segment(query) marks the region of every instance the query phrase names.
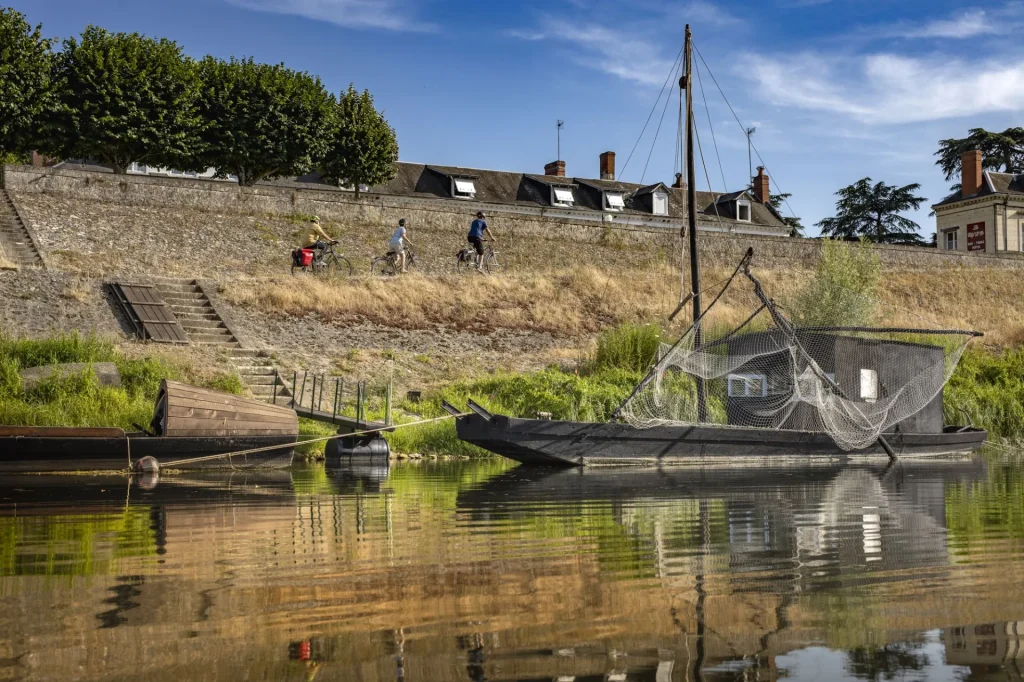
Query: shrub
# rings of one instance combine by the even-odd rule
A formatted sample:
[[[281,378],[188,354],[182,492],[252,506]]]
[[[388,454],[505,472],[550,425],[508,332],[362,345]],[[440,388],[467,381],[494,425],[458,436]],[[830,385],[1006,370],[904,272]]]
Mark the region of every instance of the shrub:
[[[625,323],[600,333],[597,343],[597,349],[592,359],[585,367],[585,371],[590,373],[611,369],[619,369],[638,373],[647,371],[655,362],[662,338],[662,329],[656,324],[637,324]]]
[[[870,325],[875,314],[874,297],[880,280],[881,266],[879,257],[866,242],[855,244],[832,240],[823,240],[821,254],[813,279],[805,286],[786,304],[786,308],[795,323],[801,327],[820,326],[855,326]]]

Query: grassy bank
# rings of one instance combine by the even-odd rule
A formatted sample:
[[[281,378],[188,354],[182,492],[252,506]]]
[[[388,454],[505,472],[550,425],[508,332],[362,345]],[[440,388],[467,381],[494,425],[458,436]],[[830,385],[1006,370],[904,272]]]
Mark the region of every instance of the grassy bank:
[[[675,308],[679,294],[679,273],[663,263],[655,262],[631,272],[610,272],[594,266],[577,266],[560,273],[512,273],[499,277],[431,276],[413,275],[387,279],[355,278],[348,280],[301,279],[301,286],[291,277],[236,281],[225,285],[222,295],[234,304],[273,316],[298,317],[313,313],[325,321],[341,323],[371,323],[406,329],[433,329],[440,325],[482,333],[508,329],[544,332],[567,338],[591,336],[622,323],[655,322],[670,330],[679,330],[685,315],[670,324],[665,316]],[[881,272],[879,285],[872,295],[887,307],[887,321],[899,326],[922,327],[973,328],[984,332],[986,345],[1009,348],[1024,343],[1024,322],[1015,307],[1024,297],[1024,279],[1015,271],[975,268],[938,268],[902,272]],[[754,268],[769,294],[779,301],[798,301],[816,275],[812,270],[778,270]],[[758,304],[748,287],[737,287],[729,291],[716,308],[715,318],[723,324],[739,324]],[[728,271],[710,268],[703,272],[704,281],[712,283],[728,275]]]

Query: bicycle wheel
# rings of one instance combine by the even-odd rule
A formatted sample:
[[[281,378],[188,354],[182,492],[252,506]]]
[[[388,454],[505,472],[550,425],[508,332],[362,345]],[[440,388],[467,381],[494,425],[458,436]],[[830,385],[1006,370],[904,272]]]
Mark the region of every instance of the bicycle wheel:
[[[464,250],[459,252],[457,259],[457,271],[461,274],[467,273],[472,271],[475,269],[475,265],[473,256],[476,255],[466,250]]]
[[[329,275],[337,275],[351,278],[353,270],[351,263],[345,256],[332,255],[325,263],[322,272]]]
[[[406,252],[406,268],[411,271],[417,268],[417,259],[415,255],[410,252]]]
[[[492,250],[485,255],[484,266],[488,273],[495,274],[502,272],[505,268],[504,261],[498,253]]]
[[[395,265],[393,260],[385,256],[374,258],[371,264],[371,274],[378,276],[394,276],[396,273]]]

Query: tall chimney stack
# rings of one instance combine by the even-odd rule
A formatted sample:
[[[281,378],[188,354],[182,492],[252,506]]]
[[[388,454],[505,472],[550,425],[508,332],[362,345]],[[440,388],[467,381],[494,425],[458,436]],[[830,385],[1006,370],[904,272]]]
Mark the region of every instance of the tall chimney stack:
[[[544,174],[547,176],[565,177],[566,164],[565,161],[560,160],[556,160],[545,165],[544,170]]]
[[[963,153],[961,157],[961,197],[965,198],[978,193],[980,191],[982,182],[982,151],[975,149]]]
[[[600,179],[605,180],[615,180],[615,153],[612,151],[608,151],[600,154]]]
[[[673,188],[684,189],[686,188],[686,184],[683,180],[683,173],[675,173],[675,180],[672,186]]]
[[[763,204],[769,204],[770,200],[770,182],[769,176],[765,175],[763,165],[757,168],[758,173],[753,182],[753,191],[757,201]]]

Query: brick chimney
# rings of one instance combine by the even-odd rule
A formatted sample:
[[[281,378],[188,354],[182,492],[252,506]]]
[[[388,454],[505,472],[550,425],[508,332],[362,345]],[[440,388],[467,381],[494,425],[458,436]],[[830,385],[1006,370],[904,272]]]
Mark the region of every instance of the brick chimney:
[[[548,176],[552,176],[565,177],[566,164],[565,161],[560,160],[556,160],[545,165],[544,170],[544,174]]]
[[[965,198],[979,192],[982,185],[982,152],[979,150],[970,150],[962,154],[961,159],[961,197]]]
[[[600,154],[600,179],[605,180],[615,180],[615,153],[611,151],[608,151]]]
[[[757,168],[758,174],[753,180],[753,192],[758,202],[767,205],[770,201],[770,187],[769,176],[765,175],[764,171],[764,167],[760,166]]]
[[[672,186],[673,188],[684,189],[686,188],[686,184],[683,180],[683,173],[675,173],[675,180]]]

